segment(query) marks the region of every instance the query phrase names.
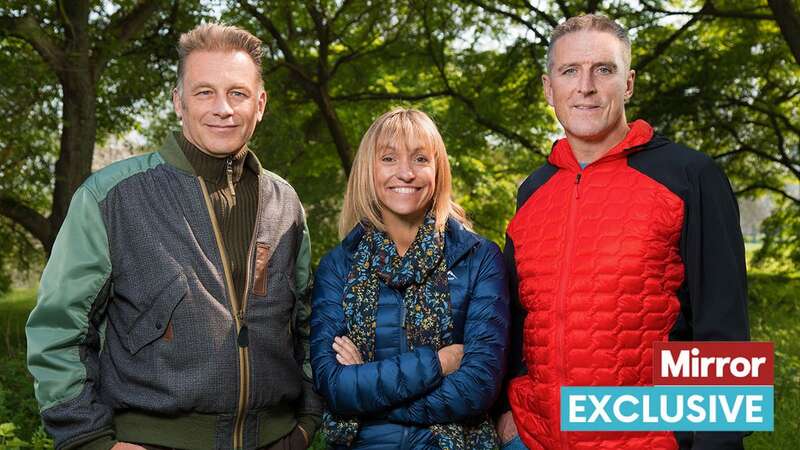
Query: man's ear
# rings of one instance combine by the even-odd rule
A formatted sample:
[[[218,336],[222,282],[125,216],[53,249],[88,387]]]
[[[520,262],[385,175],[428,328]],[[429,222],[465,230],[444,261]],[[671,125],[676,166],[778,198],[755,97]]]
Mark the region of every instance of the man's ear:
[[[179,119],[182,119],[182,103],[181,94],[176,86],[172,91],[172,97],[173,107],[176,114]]]
[[[262,89],[260,93],[259,93],[257,106],[258,108],[258,114],[257,121],[261,121],[262,118],[265,111],[266,105],[268,101],[268,92]]]
[[[543,88],[545,96],[547,102],[550,106],[554,106],[552,89],[551,82],[549,75],[543,73],[542,78]]]
[[[625,96],[625,102],[629,101],[632,96],[634,92],[634,86],[636,73],[635,70],[629,69],[626,80],[626,89],[624,94]]]

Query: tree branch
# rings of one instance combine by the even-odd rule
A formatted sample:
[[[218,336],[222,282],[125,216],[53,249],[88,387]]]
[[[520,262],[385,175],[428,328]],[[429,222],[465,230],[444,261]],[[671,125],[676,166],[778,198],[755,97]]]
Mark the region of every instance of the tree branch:
[[[15,199],[0,194],[0,214],[19,224],[35,238],[47,246],[51,239],[50,232],[50,223],[42,214]]]
[[[648,65],[659,58],[681,35],[698,21],[702,17],[699,15],[693,15],[691,19],[665,39],[657,44],[651,53],[645,56],[639,60],[634,68],[635,72],[640,72]]]
[[[29,15],[20,17],[0,16],[0,34],[6,34],[23,40],[30,44],[42,58],[47,65],[61,77],[65,66],[65,54],[57,41],[50,37],[40,25],[35,18]]]
[[[794,9],[791,1],[785,0],[768,0],[768,4],[773,13],[781,31],[795,59],[796,63],[800,64],[800,18]]]
[[[365,92],[352,94],[348,94],[337,96],[333,96],[331,100],[347,102],[393,100],[416,101],[431,98],[449,96],[451,95],[451,91],[447,90],[439,91],[419,94],[400,93],[378,92]]]
[[[477,0],[470,0],[471,3],[489,12],[503,16],[523,26],[534,33],[541,42],[542,44],[546,45],[549,39],[529,21],[517,14],[510,11],[504,10],[490,4]],[[550,16],[544,15],[549,24],[554,27],[557,25],[550,22],[549,17]],[[532,9],[538,12],[539,10],[531,6]]]
[[[738,196],[745,193],[756,190],[764,190],[776,193],[790,200],[796,204],[800,206],[800,198],[793,197],[793,196],[781,189],[771,186],[759,183],[755,183],[744,188],[734,191],[734,195]]]
[[[396,26],[396,31],[394,35],[386,39],[379,45],[370,49],[369,46],[373,40],[365,39],[369,44],[353,50],[349,53],[341,56],[335,61],[329,75],[332,79],[340,67],[348,63],[368,55],[376,53],[381,51],[398,41],[404,31],[407,21],[407,19]]]
[[[695,16],[706,16],[722,18],[731,18],[755,20],[775,20],[775,16],[770,14],[765,14],[751,13],[746,11],[726,10],[720,10],[712,3],[714,2],[709,0],[704,3],[700,10],[694,11],[674,11],[656,7],[648,2],[642,1],[645,10],[670,16],[674,15]]]
[[[317,85],[316,81],[304,70],[302,66],[296,58],[289,44],[277,28],[271,19],[245,0],[240,0],[239,4],[263,26],[275,41],[283,55],[284,61],[279,64],[287,67],[308,92],[314,91]]]
[[[108,62],[119,48],[123,47],[139,34],[149,20],[159,8],[162,1],[156,0],[146,0],[138,3],[135,7],[125,14],[121,10],[117,12],[112,16],[109,24],[105,29],[103,34],[107,38],[94,48],[92,66],[95,81],[98,81],[100,75]]]
[[[441,51],[441,55],[437,55],[437,51],[434,47],[434,40],[432,30],[430,26],[427,10],[423,14],[423,21],[427,37],[427,47],[429,54],[435,65],[439,74],[441,80],[445,88],[444,91],[449,93],[450,96],[460,101],[471,111],[475,118],[476,122],[509,140],[515,142],[532,151],[539,154],[544,155],[544,152],[536,146],[528,139],[520,134],[501,125],[482,115],[476,106],[473,100],[452,88],[446,72],[445,63],[445,52]]]
[[[256,19],[270,34],[276,42],[279,48],[283,54],[286,61],[295,66],[297,61],[289,45],[270,18],[261,12],[254,6],[245,0],[240,0],[239,2],[240,6]]]

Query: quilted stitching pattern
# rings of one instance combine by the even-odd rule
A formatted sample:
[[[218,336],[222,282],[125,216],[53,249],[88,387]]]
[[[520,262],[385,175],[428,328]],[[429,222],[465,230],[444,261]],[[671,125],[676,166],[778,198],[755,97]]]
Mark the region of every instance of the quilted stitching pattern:
[[[514,243],[521,302],[528,312],[524,328],[524,354],[529,370],[528,375],[512,381],[509,395],[523,440],[530,449],[568,448],[605,449],[678,448],[671,432],[652,432],[559,433],[559,389],[560,385],[652,385],[652,343],[666,339],[679,313],[680,305],[675,292],[683,282],[684,268],[679,255],[679,246],[684,210],[683,201],[663,186],[628,166],[625,158],[608,158],[587,167],[576,185],[577,170],[560,170],[528,199],[508,226],[508,233]]]

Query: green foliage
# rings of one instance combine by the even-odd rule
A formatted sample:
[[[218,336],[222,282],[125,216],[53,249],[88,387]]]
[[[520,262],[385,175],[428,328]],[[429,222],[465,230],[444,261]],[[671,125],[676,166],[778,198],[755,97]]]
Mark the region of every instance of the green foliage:
[[[758,250],[754,256],[753,262],[756,267],[763,268],[769,267],[782,272],[794,270],[800,266],[800,205],[783,200],[779,203],[776,209],[770,217],[766,219],[762,225],[762,231],[764,235],[762,247]]]
[[[18,437],[26,439],[29,443],[33,442],[31,438],[41,426],[38,413],[38,407],[33,394],[33,380],[26,367],[25,356],[26,345],[24,327],[29,313],[35,304],[35,289],[30,289],[13,291],[8,294],[0,296],[0,352],[3,356],[0,360],[0,423],[9,422],[15,424],[13,432]]]
[[[775,348],[775,431],[770,433],[760,432],[746,439],[747,449],[773,449],[794,448],[800,431],[800,419],[797,414],[800,409],[800,321],[800,299],[797,294],[800,290],[800,275],[778,275],[752,270],[748,278],[750,303],[751,336],[753,340],[774,342]]]
[[[14,450],[33,449],[50,449],[54,448],[54,443],[52,439],[48,437],[45,431],[41,427],[34,432],[31,436],[30,441],[26,441],[17,436],[17,426],[13,423],[0,423],[0,449]]]

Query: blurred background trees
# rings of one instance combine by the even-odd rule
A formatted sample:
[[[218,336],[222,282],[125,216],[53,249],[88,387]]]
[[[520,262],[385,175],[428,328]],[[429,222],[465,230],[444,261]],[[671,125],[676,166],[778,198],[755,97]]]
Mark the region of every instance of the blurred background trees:
[[[169,103],[176,59],[175,44],[180,33],[205,20],[218,19],[250,29],[265,42],[264,78],[270,97],[267,115],[257,131],[252,145],[268,168],[287,178],[299,190],[311,223],[316,260],[337,242],[336,220],[346,179],[362,134],[376,116],[396,105],[413,106],[429,112],[439,124],[450,153],[458,200],[466,207],[478,231],[501,243],[507,220],[513,215],[515,186],[547,156],[552,141],[561,131],[542,95],[541,78],[549,33],[565,17],[588,12],[605,13],[629,27],[634,42],[632,66],[637,70],[636,92],[629,106],[629,118],[646,118],[662,134],[712,155],[727,172],[740,199],[757,199],[770,215],[751,239],[763,242],[754,261],[764,264],[793,264],[800,260],[800,149],[800,31],[797,0],[708,1],[430,1],[413,0],[257,1],[32,1],[2,0],[0,4],[0,263],[0,289],[10,282],[10,274],[41,267],[65,214],[72,193],[91,172],[93,160],[106,159],[111,143],[123,142],[135,152],[154,148],[168,130],[179,127]]]

